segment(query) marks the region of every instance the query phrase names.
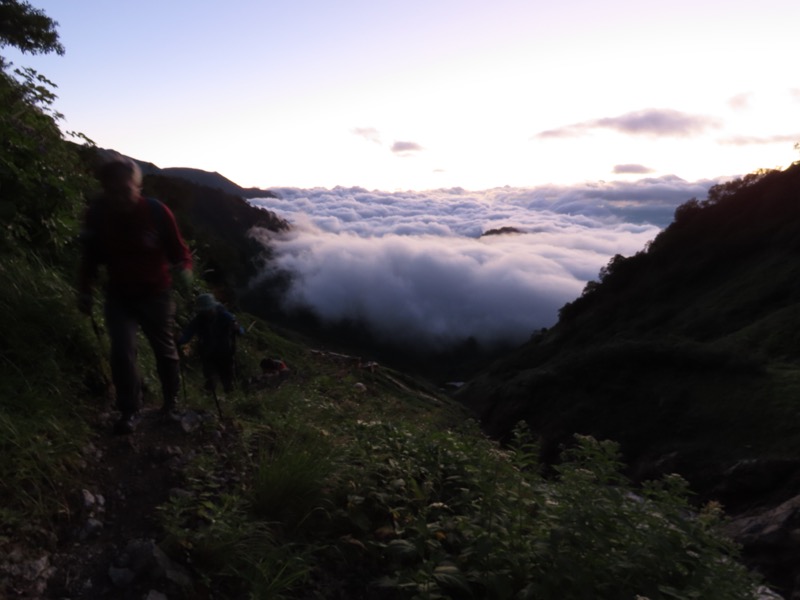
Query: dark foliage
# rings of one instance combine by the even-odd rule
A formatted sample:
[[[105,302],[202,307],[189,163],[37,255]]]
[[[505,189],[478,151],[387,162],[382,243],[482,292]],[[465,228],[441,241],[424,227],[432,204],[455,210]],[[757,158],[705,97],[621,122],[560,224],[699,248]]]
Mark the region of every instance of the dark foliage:
[[[58,24],[47,16],[42,10],[36,9],[27,2],[15,0],[0,0],[0,47],[11,45],[26,53],[34,54],[55,52],[59,54],[64,54],[64,48],[60,42],[56,28]]]
[[[599,282],[589,282],[581,297],[561,308],[559,325],[562,329],[579,328],[592,336],[598,332],[583,326],[583,317],[591,319],[596,325],[602,320],[605,330],[673,331],[675,323],[668,317],[684,310],[698,292],[709,290],[738,278],[747,270],[779,260],[793,265],[800,256],[800,238],[796,235],[800,229],[800,166],[795,166],[784,172],[760,172],[732,182],[713,187],[704,201],[691,200],[677,209],[674,221],[650,243],[647,249],[627,258],[617,255],[600,271]],[[781,268],[781,278],[772,281],[762,280],[756,283],[755,296],[743,306],[744,297],[740,296],[720,307],[726,314],[710,319],[703,314],[705,325],[691,318],[678,331],[681,335],[711,339],[736,330],[745,322],[776,307],[800,300],[800,290],[794,283],[794,270]]]

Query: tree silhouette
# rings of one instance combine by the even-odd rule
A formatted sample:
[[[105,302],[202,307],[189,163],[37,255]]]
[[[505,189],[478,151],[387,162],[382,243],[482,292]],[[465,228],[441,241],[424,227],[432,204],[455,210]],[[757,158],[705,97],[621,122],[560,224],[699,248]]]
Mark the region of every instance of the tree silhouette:
[[[24,53],[34,54],[55,52],[60,55],[64,55],[64,48],[60,42],[56,28],[58,24],[50,18],[41,10],[32,7],[29,3],[16,0],[0,0],[0,48],[12,46],[17,48]],[[5,64],[1,57],[0,64]]]

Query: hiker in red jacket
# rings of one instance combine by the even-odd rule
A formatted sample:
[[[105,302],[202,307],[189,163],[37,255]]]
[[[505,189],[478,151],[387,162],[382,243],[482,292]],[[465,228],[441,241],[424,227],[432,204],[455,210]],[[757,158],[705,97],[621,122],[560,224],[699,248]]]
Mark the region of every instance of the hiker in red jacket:
[[[104,192],[87,206],[81,237],[84,243],[79,278],[78,308],[87,315],[92,315],[92,290],[101,264],[106,267],[105,318],[111,342],[111,365],[117,405],[121,415],[113,430],[121,434],[133,432],[141,402],[141,385],[137,362],[136,335],[140,326],[154,353],[163,396],[162,412],[168,413],[175,408],[180,384],[179,357],[174,338],[175,304],[171,295],[172,280],[171,267],[177,268],[184,285],[190,285],[192,274],[191,254],[179,231],[173,214],[164,204],[141,195],[142,172],[133,160],[120,156],[100,166],[96,173]]]

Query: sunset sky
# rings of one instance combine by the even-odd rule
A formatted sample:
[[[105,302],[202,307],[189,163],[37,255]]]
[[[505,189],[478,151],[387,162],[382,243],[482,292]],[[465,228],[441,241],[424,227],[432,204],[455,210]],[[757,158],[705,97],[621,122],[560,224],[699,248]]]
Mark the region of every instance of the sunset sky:
[[[760,168],[786,167],[798,158],[800,87],[795,61],[800,54],[800,3],[795,0],[674,0],[670,2],[643,0],[403,0],[304,0],[280,1],[144,0],[122,3],[99,0],[29,0],[58,23],[65,56],[24,57],[5,47],[1,52],[17,66],[32,66],[58,85],[56,109],[65,115],[64,129],[82,132],[99,145],[165,167],[187,166],[218,172],[244,186],[302,188],[348,186],[390,191],[460,187],[473,190],[677,176],[688,181],[744,174]]]

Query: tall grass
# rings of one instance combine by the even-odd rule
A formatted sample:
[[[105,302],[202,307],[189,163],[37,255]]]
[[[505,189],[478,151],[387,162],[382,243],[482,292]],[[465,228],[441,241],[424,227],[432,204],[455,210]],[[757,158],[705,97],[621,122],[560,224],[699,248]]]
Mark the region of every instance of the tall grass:
[[[62,500],[59,496],[60,483],[69,477],[88,436],[84,419],[87,381],[96,374],[102,361],[87,321],[79,316],[74,306],[74,293],[63,273],[32,255],[25,257],[10,255],[0,268],[0,313],[8,317],[0,319],[0,393],[4,399],[0,406],[0,495],[7,520],[41,517],[55,512]]]
[[[292,545],[279,544],[270,525],[262,521],[253,520],[246,510],[241,496],[202,493],[191,499],[174,498],[164,507],[163,514],[167,535],[162,544],[165,549],[175,555],[189,556],[195,572],[205,587],[214,589],[217,597],[228,598],[246,597],[263,599],[280,598],[307,579],[308,566]]]
[[[335,460],[332,447],[320,433],[312,429],[286,432],[289,439],[279,439],[274,447],[263,448],[259,450],[253,474],[251,504],[252,512],[260,518],[281,523],[283,527],[293,528],[299,524],[315,510],[323,510],[327,499],[325,486],[334,469]]]

